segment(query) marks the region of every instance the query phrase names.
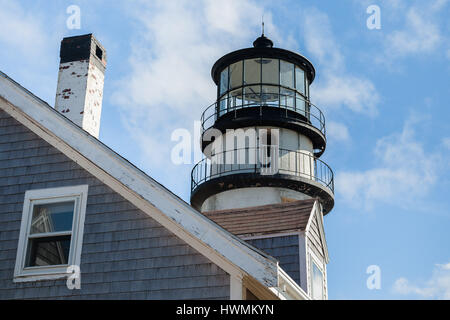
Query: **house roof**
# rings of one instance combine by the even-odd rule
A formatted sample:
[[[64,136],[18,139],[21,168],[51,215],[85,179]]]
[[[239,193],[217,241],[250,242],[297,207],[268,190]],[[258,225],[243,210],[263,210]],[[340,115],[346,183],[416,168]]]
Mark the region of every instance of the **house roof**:
[[[0,71],[0,106],[13,117],[63,153],[82,167],[132,203],[138,208],[179,237],[235,278],[241,279],[247,285],[252,285],[255,290],[268,289],[282,299],[284,290],[279,287],[290,284],[291,297],[307,298],[306,294],[280,268],[276,260],[263,252],[251,246],[225,230],[197,211],[184,201],[94,137],[68,119],[42,100]]]
[[[241,236],[251,236],[293,231],[304,231],[308,223],[314,205],[315,199],[308,199],[278,204],[274,204],[237,209],[205,212],[203,214],[233,234]]]

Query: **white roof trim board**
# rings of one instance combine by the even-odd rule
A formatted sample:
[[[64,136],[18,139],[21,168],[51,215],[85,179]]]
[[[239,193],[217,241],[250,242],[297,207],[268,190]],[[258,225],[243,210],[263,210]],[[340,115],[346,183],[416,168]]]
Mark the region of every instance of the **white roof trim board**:
[[[280,269],[276,260],[241,240],[220,227],[197,211],[188,204],[95,138],[69,120],[46,103],[21,86],[2,72],[0,72],[0,106],[13,117],[66,155],[115,191],[119,193],[141,210],[186,242],[231,275],[241,278],[247,277],[251,279],[255,279],[261,284],[269,288],[279,286]]]

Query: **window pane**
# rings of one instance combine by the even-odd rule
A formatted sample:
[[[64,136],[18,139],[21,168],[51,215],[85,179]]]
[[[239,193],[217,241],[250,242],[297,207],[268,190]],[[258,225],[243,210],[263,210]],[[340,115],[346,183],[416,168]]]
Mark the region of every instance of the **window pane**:
[[[301,114],[305,116],[306,118],[306,109],[305,104],[304,97],[297,93],[296,96],[296,111]]]
[[[227,112],[228,104],[228,95],[226,95],[222,97],[219,103],[219,117]]]
[[[74,200],[69,202],[57,203],[37,205],[34,205],[31,226],[30,230],[30,234],[43,233],[65,231],[72,231],[72,225],[74,209]]]
[[[26,267],[55,265],[68,264],[68,259],[69,255],[70,247],[71,236],[62,236],[58,237],[51,237],[29,239],[28,248],[27,260],[25,265]]]
[[[229,74],[230,80],[230,89],[231,89],[242,86],[242,82],[243,70],[242,71],[243,65],[243,61],[240,61],[230,65],[230,76]]]
[[[321,271],[313,261],[312,279],[313,299],[322,300],[323,298],[323,275]]]
[[[279,82],[279,60],[277,59],[270,59],[264,58],[261,60],[262,66],[262,83],[278,84]]]
[[[269,106],[278,107],[279,105],[279,87],[277,86],[262,86],[262,96],[261,94],[262,104],[265,105]]]
[[[309,100],[309,82],[307,77],[305,77],[305,84],[306,92],[306,96]]]
[[[248,59],[250,60],[245,60],[244,73],[244,84],[249,84],[260,83],[261,79],[261,59]]]
[[[238,108],[242,106],[242,99],[243,101],[242,92],[243,91],[242,89],[238,89],[230,92],[230,109],[233,109]]]
[[[228,67],[221,72],[220,79],[220,95],[221,95],[227,91],[228,87]]]
[[[294,104],[295,95],[293,90],[292,90],[281,88],[280,93],[280,105],[282,108],[286,108],[294,110],[295,105]]]
[[[245,87],[244,104],[248,105],[246,106],[252,105],[259,106],[261,103],[261,93],[260,95],[261,86],[257,85],[259,86],[251,86]]]
[[[295,67],[296,88],[298,91],[304,94],[305,94],[305,79],[304,72],[301,68],[297,67]]]
[[[281,60],[280,63],[280,84],[283,86],[294,88],[294,65],[291,63],[286,62]]]

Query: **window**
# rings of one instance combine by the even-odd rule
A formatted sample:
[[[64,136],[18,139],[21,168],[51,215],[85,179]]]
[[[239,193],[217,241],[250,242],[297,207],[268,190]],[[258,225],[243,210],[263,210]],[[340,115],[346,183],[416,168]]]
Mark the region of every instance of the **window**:
[[[103,52],[99,46],[96,46],[96,56],[101,60],[102,60]]]
[[[312,293],[311,295],[312,299],[317,300],[323,300],[324,298],[324,276],[322,270],[318,266],[318,265],[315,260],[311,257],[311,285]]]
[[[304,71],[300,68],[296,66],[295,69],[296,86],[296,90],[303,94],[305,94],[305,78]]]
[[[296,111],[301,114],[305,116],[306,117],[308,117],[306,110],[305,100],[303,96],[297,93],[296,94]]]
[[[289,109],[293,110],[295,106],[295,101],[294,103],[295,95],[295,94],[293,90],[285,89],[286,88],[281,88],[280,93],[280,105],[282,108]]]
[[[242,106],[242,87],[241,89],[235,90],[230,92],[230,109],[233,110]]]
[[[220,79],[220,95],[224,94],[227,91],[228,87],[228,68],[226,68],[221,72]]]
[[[262,88],[261,102],[263,106],[279,107],[279,87],[275,86],[267,86],[263,85]]]
[[[284,86],[291,88],[294,88],[294,65],[291,63],[286,62],[281,60],[280,63],[280,83],[283,87]]]
[[[227,112],[228,104],[229,98],[228,100],[228,95],[226,95],[222,97],[219,103],[219,116],[221,116]]]
[[[240,61],[233,64],[229,66],[230,89],[235,89],[233,88],[241,87],[243,79],[242,80],[243,74],[243,61]]]
[[[305,82],[306,96],[309,97],[309,82],[307,78],[306,77]]]
[[[263,58],[262,60],[261,58],[262,68],[262,83],[267,84],[278,84],[279,82],[279,60],[277,59],[269,59]]]
[[[261,59],[250,59],[244,61],[245,65],[244,66],[244,85],[260,83],[261,81]]]
[[[259,86],[249,86],[245,87],[245,91],[244,98],[245,99],[244,104],[247,106],[259,106],[261,102],[261,86],[257,85]]]
[[[26,191],[25,196],[16,262],[14,281],[29,281],[60,278],[66,276],[67,265],[80,265],[81,250],[88,185],[34,190]]]

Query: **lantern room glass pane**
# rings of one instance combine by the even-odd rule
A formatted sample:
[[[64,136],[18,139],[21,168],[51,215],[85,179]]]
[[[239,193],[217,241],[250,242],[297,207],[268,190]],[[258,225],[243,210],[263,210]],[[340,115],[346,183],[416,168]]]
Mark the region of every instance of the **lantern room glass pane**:
[[[243,88],[245,89],[244,93],[244,104],[247,106],[260,106],[261,102],[261,87],[262,86],[259,85],[255,86],[250,86]]]
[[[230,89],[233,89],[242,86],[243,68],[243,61],[240,61],[230,65],[229,70],[230,85]]]
[[[280,63],[280,84],[287,87],[294,88],[294,65],[291,63],[281,60]]]
[[[303,94],[305,94],[305,74],[303,70],[299,67],[296,66],[295,69],[296,88],[296,90]]]
[[[276,86],[263,85],[262,88],[262,92],[261,96],[262,104],[266,106],[277,107],[279,106],[279,88],[280,87]]]
[[[296,94],[296,111],[301,114],[307,117],[306,112],[306,104],[303,96],[297,93]]]
[[[277,59],[273,59],[263,58],[261,59],[262,67],[262,83],[267,84],[278,84],[279,82],[279,60]]]
[[[228,68],[226,68],[221,72],[220,79],[220,95],[224,94],[227,91],[228,87]]]
[[[244,61],[245,65],[244,66],[244,85],[260,83],[261,81],[261,59],[259,58],[257,59],[249,59]]]
[[[307,77],[305,77],[305,90],[306,96],[309,100],[309,81]]]
[[[219,102],[219,117],[227,112],[228,99],[228,95],[223,96]]]
[[[294,100],[295,98],[295,94],[293,90],[285,89],[286,88],[281,88],[280,93],[280,107],[294,110],[295,108],[295,104]]]
[[[236,108],[240,108],[242,106],[242,102],[243,98],[242,93],[243,92],[242,88],[240,89],[234,90],[230,92],[229,97],[230,95],[230,107],[229,105],[230,111]]]

